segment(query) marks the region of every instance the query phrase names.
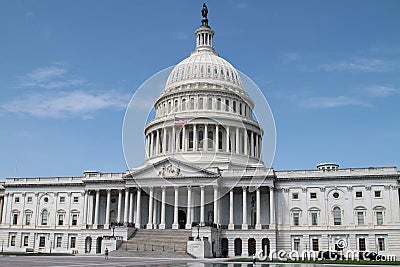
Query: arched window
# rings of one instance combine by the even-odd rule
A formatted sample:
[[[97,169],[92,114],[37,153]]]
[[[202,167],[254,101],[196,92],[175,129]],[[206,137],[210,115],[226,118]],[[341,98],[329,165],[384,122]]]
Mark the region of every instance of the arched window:
[[[214,141],[213,135],[213,131],[208,131],[208,148],[211,149],[213,148],[213,139]]]
[[[228,111],[229,111],[229,101],[227,98],[225,101],[225,110]]]
[[[341,209],[339,207],[335,207],[333,210],[334,225],[341,225],[342,223],[341,213]]]
[[[199,107],[197,108],[202,109],[203,109],[203,98],[201,98],[203,97],[199,98],[199,104],[198,102]]]
[[[239,106],[239,114],[242,115],[242,103],[240,103]]]
[[[178,109],[178,100],[175,100],[174,111],[177,111]]]
[[[236,113],[236,101],[233,101],[232,108],[233,106],[233,112]]]
[[[186,99],[182,99],[182,104],[181,109],[182,111],[186,110]]]
[[[44,209],[41,214],[41,225],[47,225],[48,221],[48,211],[45,209]]]
[[[218,141],[219,145],[218,143],[218,149],[222,149],[223,140],[222,139],[222,133],[220,130],[218,133],[218,139],[219,137]]]
[[[198,146],[201,150],[203,147],[203,142],[204,134],[203,130],[199,130],[198,133]]]
[[[190,110],[194,110],[194,98],[191,98],[190,101]]]
[[[217,110],[221,110],[221,98],[218,98],[217,101]]]
[[[212,99],[213,98],[209,97],[207,103],[207,109],[210,110],[212,109]]]
[[[193,131],[189,131],[189,149],[193,149]]]

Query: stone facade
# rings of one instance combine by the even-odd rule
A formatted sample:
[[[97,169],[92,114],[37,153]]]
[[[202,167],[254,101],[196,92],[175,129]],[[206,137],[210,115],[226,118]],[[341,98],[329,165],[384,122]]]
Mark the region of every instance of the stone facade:
[[[0,186],[0,240],[3,251],[30,251],[101,254],[106,243],[117,245],[120,241],[129,239],[135,229],[192,229],[192,238],[200,237],[201,241],[192,240],[188,243],[202,243],[207,250],[203,255],[218,256],[249,256],[260,250],[338,250],[338,240],[344,240],[350,249],[377,251],[400,256],[399,173],[395,167],[342,169],[336,164],[320,164],[316,170],[278,171],[264,167],[262,160],[262,139],[265,131],[252,116],[254,103],[243,87],[239,73],[230,63],[218,56],[213,47],[214,31],[209,27],[207,18],[203,18],[201,27],[196,31],[196,47],[190,56],[175,67],[154,106],[157,115],[145,127],[146,159],[143,166],[119,173],[86,172],[80,177],[9,178]]]

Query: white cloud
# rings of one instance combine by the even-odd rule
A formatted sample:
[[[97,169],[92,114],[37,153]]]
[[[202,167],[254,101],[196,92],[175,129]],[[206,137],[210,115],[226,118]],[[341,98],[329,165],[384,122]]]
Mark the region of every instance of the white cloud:
[[[302,58],[301,57],[298,53],[291,52],[283,54],[282,58],[282,62],[286,64],[287,63],[296,62],[294,61],[298,61]]]
[[[390,64],[384,60],[373,58],[357,58],[347,61],[337,62],[333,63],[325,64],[318,68],[328,72],[335,71],[341,71],[360,72],[364,73],[379,72],[384,72],[389,70]]]
[[[19,87],[24,87],[22,88],[31,87],[36,87],[48,89],[56,89],[63,88],[71,86],[75,86],[84,84],[84,80],[79,78],[75,75],[70,74],[67,69],[61,64],[53,64],[53,65],[46,67],[39,68],[31,72],[19,77],[20,83]]]
[[[399,90],[391,87],[385,86],[370,86],[372,87],[368,87],[360,89],[359,88],[360,93],[366,96],[367,97],[387,97],[394,94],[399,92]]]
[[[357,97],[340,96],[336,96],[334,97],[312,97],[304,100],[299,104],[304,108],[331,108],[347,106],[362,106],[367,107],[371,105],[367,102]]]
[[[7,103],[0,104],[0,111],[8,113],[22,114],[42,118],[51,118],[80,117],[84,119],[92,119],[94,112],[105,109],[115,109],[120,110],[125,108],[129,100],[129,96],[117,91],[95,92],[78,91],[62,92],[54,92],[42,94],[28,94],[17,98]]]

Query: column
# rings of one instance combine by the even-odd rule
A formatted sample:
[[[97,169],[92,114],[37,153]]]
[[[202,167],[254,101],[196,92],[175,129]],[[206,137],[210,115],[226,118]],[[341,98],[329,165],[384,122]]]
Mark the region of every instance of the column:
[[[129,203],[130,201],[129,208],[129,214],[128,221],[129,219],[129,224],[133,224],[133,215],[134,199],[134,192],[132,192],[134,191],[130,192],[130,196]]]
[[[161,229],[165,229],[165,204],[166,192],[166,188],[164,185],[162,188],[161,205],[161,216],[159,228]]]
[[[240,153],[240,147],[239,132],[239,128],[236,128],[236,138],[235,142],[236,148],[235,150],[237,150],[234,152],[239,153]]]
[[[205,124],[204,136],[203,143],[203,150],[206,151],[208,150],[208,126],[209,125]]]
[[[120,188],[118,191],[118,207],[117,218],[117,222],[120,223],[121,221],[121,217],[122,201],[122,191]]]
[[[137,188],[137,193],[136,210],[136,216],[135,227],[139,229],[140,229],[141,225],[141,193],[141,189],[139,188]]]
[[[256,143],[255,146],[256,146],[256,150],[255,155],[256,158],[259,158],[259,138],[258,134],[255,135],[256,141],[255,139]]]
[[[182,151],[186,151],[186,127],[185,124],[182,128]]]
[[[93,228],[96,229],[97,229],[98,225],[99,206],[100,196],[100,191],[98,190],[96,190],[95,208],[94,223]]]
[[[230,134],[229,133],[230,128],[229,130],[229,126],[227,126],[226,129],[226,152],[229,152]]]
[[[83,212],[82,223],[85,228],[86,228],[87,221],[88,205],[88,192],[86,189],[84,192],[84,199]],[[0,204],[0,210],[1,208],[1,202]],[[57,199],[56,201],[56,206],[57,204]],[[56,210],[57,212],[57,207]],[[0,213],[1,215],[1,211]],[[57,219],[56,220],[57,222]]]
[[[251,137],[250,144],[250,148],[251,146],[250,151],[250,156],[255,157],[254,148],[254,133],[255,132],[251,131],[251,134],[250,139]]]
[[[111,189],[107,189],[107,194],[106,211],[106,217],[105,222],[104,229],[109,229],[110,219],[110,212],[111,196]]]
[[[153,194],[154,196],[154,191],[153,187],[150,187],[149,199],[148,210],[148,218],[147,229],[152,229],[153,227],[152,221],[153,219],[153,205],[154,199]]]
[[[166,136],[167,128],[163,128],[163,135],[162,150],[162,151],[164,155],[167,151],[166,150],[166,145],[167,141],[166,140]]]
[[[175,130],[175,126],[176,125],[172,126],[172,132],[171,145],[172,153],[174,153],[177,145],[177,142]]]
[[[247,190],[246,186],[244,186],[242,187],[243,191],[243,209],[242,213],[243,217],[242,222],[242,229],[248,229],[247,218]],[[247,243],[246,241],[245,243]]]
[[[157,196],[157,192],[154,192],[153,195],[153,213],[152,220],[153,218],[152,225],[153,223],[153,228],[156,229],[157,223],[157,218],[159,210],[158,204],[159,202],[157,201],[158,197]]]
[[[175,188],[174,195],[174,217],[172,227],[172,229],[179,229],[178,218],[178,209],[179,191],[179,187],[176,186]]]
[[[154,132],[151,132],[151,147],[150,145],[151,156],[154,156],[155,152],[154,154]]]
[[[216,128],[216,136],[215,141],[216,139],[215,147],[215,151],[218,151],[219,147],[219,126],[217,123]]]
[[[145,145],[146,151],[145,150],[146,154],[147,159],[149,156],[149,148],[148,150],[149,146],[149,138],[147,134],[146,136],[146,141]]]
[[[192,219],[191,215],[192,211],[192,190],[191,186],[188,186],[187,189],[187,221],[185,227],[187,229],[191,229],[192,227]]]
[[[248,129],[244,128],[244,133],[243,131],[244,137],[244,155],[248,155],[248,135],[247,130]]]
[[[157,156],[160,152],[160,141],[159,143],[160,139],[160,134],[159,130],[157,130],[156,135],[156,146],[155,153]]]
[[[204,217],[205,213],[204,215],[204,205],[205,199],[204,195],[205,191],[204,193],[205,186],[200,186],[201,191],[200,194],[200,224],[201,226],[204,225],[205,220]]]
[[[88,216],[87,220],[89,225],[93,225],[93,218],[94,206],[94,202],[95,200],[93,194],[89,194],[89,201]]]
[[[260,188],[259,186],[256,190],[256,223],[255,228],[259,230],[263,229],[262,228],[261,223],[261,195]]]
[[[193,126],[193,150],[196,151],[198,150],[198,143],[197,139],[198,141],[197,130],[197,126],[195,123]]]
[[[128,225],[129,221],[128,217],[129,195],[129,188],[125,188],[125,195],[124,216],[124,224],[127,225]]]
[[[229,204],[230,204],[229,222],[228,229],[233,230],[234,230],[234,196],[233,192],[234,188],[232,188],[229,193],[230,200]]]
[[[271,228],[271,227],[275,226],[275,212],[274,195],[274,188],[272,187],[270,187],[270,230]]]
[[[214,217],[213,221],[216,225],[218,222],[218,187],[216,186],[214,186],[214,195],[213,210],[214,208],[213,212],[214,216],[212,217]]]
[[[0,225],[2,222],[3,208],[3,200],[4,202],[3,198],[5,197],[1,198],[0,199]]]

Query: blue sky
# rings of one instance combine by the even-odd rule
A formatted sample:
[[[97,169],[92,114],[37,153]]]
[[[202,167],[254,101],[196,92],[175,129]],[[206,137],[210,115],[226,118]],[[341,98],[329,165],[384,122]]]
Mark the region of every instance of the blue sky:
[[[0,9],[0,178],[19,176],[58,176],[81,175],[85,169],[117,172],[126,170],[121,141],[122,124],[126,107],[135,90],[151,75],[184,59],[194,48],[194,32],[200,24],[202,1],[1,1]],[[255,81],[267,98],[274,114],[277,131],[277,150],[273,168],[278,169],[314,169],[318,163],[328,161],[338,162],[343,167],[399,166],[400,100],[400,1],[243,1],[208,1],[210,26],[216,31],[214,43],[218,53]]]

